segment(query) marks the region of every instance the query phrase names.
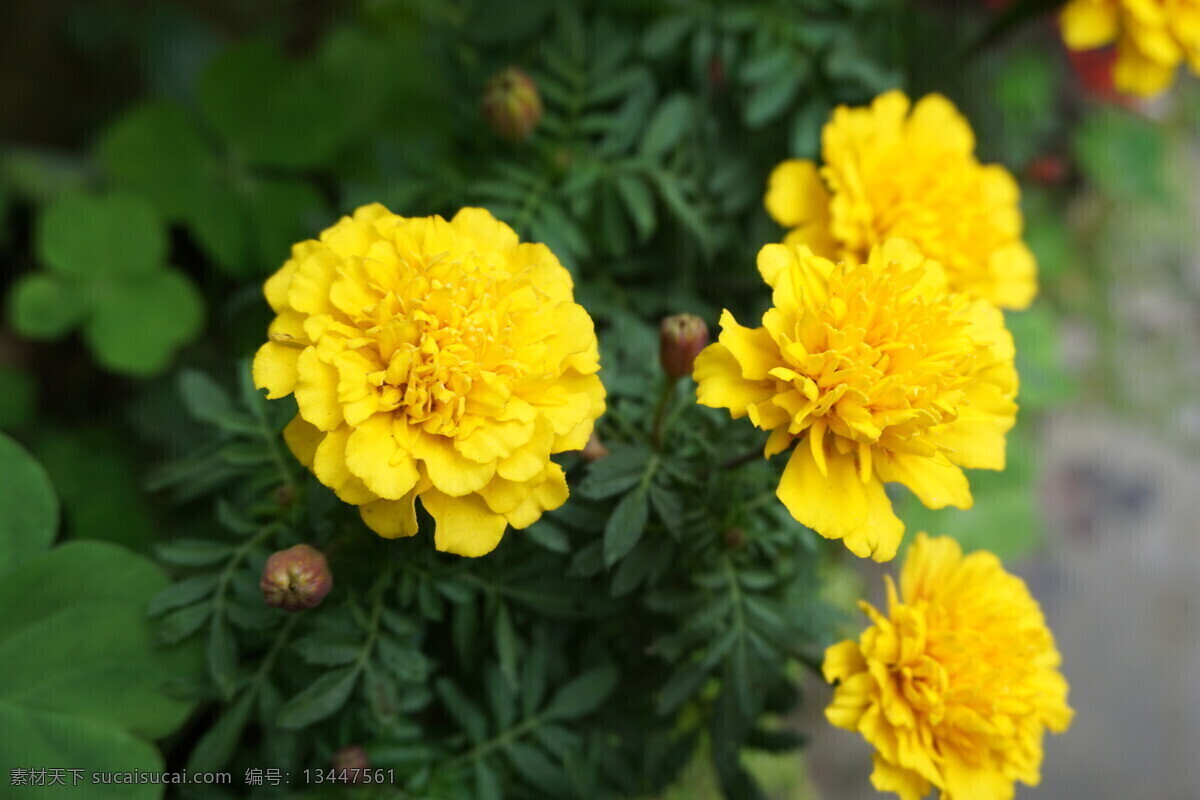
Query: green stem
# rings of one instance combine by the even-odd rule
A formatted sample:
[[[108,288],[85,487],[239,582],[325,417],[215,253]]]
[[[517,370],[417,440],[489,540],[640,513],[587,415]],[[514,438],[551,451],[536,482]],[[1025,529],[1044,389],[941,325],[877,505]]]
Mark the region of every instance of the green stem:
[[[661,450],[664,431],[663,423],[677,384],[679,380],[668,376],[664,376],[664,385],[660,395],[655,414],[651,433],[652,445],[656,451]]]
[[[465,753],[450,760],[446,766],[451,767],[475,760],[493,751],[506,745],[511,741],[519,738],[540,724],[542,720],[538,715],[534,715],[485,742],[481,743]]]

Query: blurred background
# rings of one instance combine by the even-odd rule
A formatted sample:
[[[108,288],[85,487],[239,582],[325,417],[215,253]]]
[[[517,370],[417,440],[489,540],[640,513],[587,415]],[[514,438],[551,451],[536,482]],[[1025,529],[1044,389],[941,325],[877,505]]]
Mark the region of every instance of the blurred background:
[[[1182,74],[1170,93],[1147,102],[1113,91],[1110,54],[1068,55],[1050,15],[1027,22],[956,70],[937,58],[938,42],[974,40],[1004,3],[874,1],[746,4],[734,20],[716,2],[611,3],[602,11],[623,28],[592,28],[584,68],[559,63],[570,31],[550,1],[521,5],[425,0],[174,0],[7,0],[0,11],[0,428],[25,444],[47,468],[63,503],[67,537],[111,540],[144,552],[168,517],[154,488],[170,482],[152,467],[191,446],[175,393],[174,368],[183,362],[231,375],[233,360],[253,352],[269,319],[259,285],[297,242],[360,203],[378,200],[404,214],[442,213],[469,202],[486,205],[526,236],[548,242],[598,299],[633,286],[630,303],[648,319],[687,305],[716,312],[726,285],[752,279],[753,250],[783,235],[760,210],[767,165],[789,156],[815,157],[821,125],[836,102],[862,103],[891,86],[948,93],[975,125],[982,160],[1004,163],[1021,180],[1028,241],[1040,259],[1041,294],[1032,308],[1008,319],[1018,341],[1022,412],[1005,473],[973,476],[978,505],[970,513],[906,507],[907,521],[995,551],[1030,584],[1058,638],[1077,716],[1070,734],[1049,740],[1042,787],[1017,791],[1029,798],[1192,800],[1200,796],[1200,532],[1200,81]],[[856,736],[827,727],[819,713],[829,689],[813,684],[799,724],[812,741],[803,758],[764,765],[780,798],[866,798],[869,751]],[[525,143],[504,142],[489,126],[481,104],[486,79],[510,63],[528,69],[546,104],[546,117]],[[708,164],[681,144],[697,111],[719,116],[727,149],[755,154]],[[664,164],[612,187],[587,172],[598,160],[628,153],[661,156]],[[644,241],[684,262],[741,253],[736,269],[661,270]],[[588,104],[568,114],[563,74],[596,77]],[[881,568],[859,564],[859,584],[842,587],[845,597],[882,595]]]

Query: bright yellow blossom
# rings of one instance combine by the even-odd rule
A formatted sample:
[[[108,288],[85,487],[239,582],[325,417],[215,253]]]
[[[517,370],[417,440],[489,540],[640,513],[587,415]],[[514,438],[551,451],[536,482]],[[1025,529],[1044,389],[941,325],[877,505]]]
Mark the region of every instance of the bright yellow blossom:
[[[1067,702],[1068,684],[1059,670],[1060,656],[1039,607],[1021,579],[1006,572],[994,554],[980,551],[964,557],[958,543],[947,537],[931,539],[920,533],[908,552],[901,574],[899,592],[887,576],[888,612],[886,616],[865,601],[859,604],[873,623],[857,641],[846,640],[827,649],[823,669],[826,680],[839,682],[825,716],[835,726],[859,732],[876,748],[871,782],[879,791],[896,793],[904,800],[918,800],[937,787],[943,800],[1011,800],[1015,781],[1038,785],[1045,730],[1065,732],[1074,714]]]
[[[872,250],[864,264],[834,263],[814,255],[808,247],[770,244],[759,252],[758,269],[772,289],[774,306],[763,315],[761,328],[742,328],[727,310],[722,314],[720,340],[701,352],[694,370],[700,404],[729,410],[735,419],[746,415],[759,428],[771,431],[763,453],[768,458],[795,445],[776,493],[796,519],[827,538],[841,538],[854,554],[884,562],[895,555],[904,530],[885,493],[883,482],[902,482],[929,507],[971,507],[972,499],[962,467],[1003,469],[1005,458],[1005,434],[1015,422],[1017,377],[1013,365],[1014,347],[1000,311],[984,300],[947,292],[944,271],[908,241],[893,239]]]
[[[981,165],[973,154],[975,142],[971,127],[950,102],[940,95],[925,96],[910,110],[909,98],[898,90],[878,96],[868,108],[837,107],[822,133],[824,167],[807,160],[789,160],[779,165],[771,175],[764,205],[777,222],[792,229],[784,243],[809,245],[817,254],[836,260],[862,261],[873,247],[892,237],[909,239],[944,267],[950,288],[982,297],[1003,308],[1024,309],[1036,294],[1036,259],[1022,240],[1022,216],[1019,209],[1019,187],[1010,173],[999,165]]]
[[[292,452],[344,501],[357,506],[365,523],[383,537],[409,536],[417,532],[416,498],[436,521],[436,548],[470,557],[485,554],[496,546],[508,525],[523,529],[568,498],[563,470],[550,459],[551,454],[584,447],[605,404],[593,323],[586,311],[574,302],[571,277],[546,246],[519,242],[516,233],[482,209],[463,209],[449,222],[439,217],[403,218],[376,204],[362,207],[321,234],[294,247],[291,259],[265,283],[265,295],[277,315],[254,363],[254,382],[274,399],[294,392],[300,412],[284,433]]]
[[[1168,87],[1179,64],[1185,60],[1194,73],[1200,73],[1200,0],[1071,0],[1063,10],[1060,19],[1065,44],[1073,50],[1088,50],[1116,43],[1117,59],[1112,72],[1115,88],[1130,93],[1145,96],[1155,95]]]

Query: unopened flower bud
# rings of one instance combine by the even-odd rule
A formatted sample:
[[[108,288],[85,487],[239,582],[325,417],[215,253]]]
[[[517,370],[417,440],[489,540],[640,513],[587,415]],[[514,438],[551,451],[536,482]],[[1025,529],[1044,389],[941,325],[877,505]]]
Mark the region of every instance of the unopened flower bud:
[[[1057,186],[1065,180],[1067,173],[1067,165],[1062,157],[1055,155],[1044,155],[1033,158],[1026,166],[1025,172],[1028,178],[1034,182],[1046,186]]]
[[[267,605],[291,611],[298,611],[318,606],[332,588],[332,577],[325,558],[321,552],[306,544],[301,544],[273,554],[268,558],[260,580],[260,587]]]
[[[515,67],[508,67],[491,78],[485,88],[483,103],[485,117],[494,131],[504,138],[516,142],[525,141],[531,134],[542,116],[542,103],[535,83],[525,72]]]
[[[582,458],[587,462],[593,463],[603,458],[607,457],[610,453],[609,449],[605,446],[597,433],[594,430],[581,453]]]
[[[661,323],[660,334],[660,359],[663,370],[672,380],[691,375],[696,357],[708,342],[708,330],[704,321],[698,317],[688,314],[681,314],[665,318]]]
[[[351,771],[347,776],[347,783],[362,783],[362,773],[370,769],[370,763],[368,755],[364,748],[358,745],[353,745],[342,748],[334,753],[331,760],[331,764],[335,772],[346,770]]]
[[[290,485],[286,484],[282,484],[275,490],[275,498],[278,505],[283,508],[291,507],[295,500],[295,489]]]

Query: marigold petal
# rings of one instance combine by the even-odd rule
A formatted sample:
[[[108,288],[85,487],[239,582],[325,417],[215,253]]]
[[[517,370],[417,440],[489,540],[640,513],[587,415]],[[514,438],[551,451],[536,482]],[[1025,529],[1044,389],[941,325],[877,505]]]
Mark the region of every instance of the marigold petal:
[[[793,159],[781,163],[771,173],[764,203],[769,214],[780,224],[786,227],[793,227],[825,216],[829,195],[815,164],[808,160]]]
[[[396,422],[391,414],[383,413],[374,416],[355,429],[350,435],[345,446],[346,464],[349,471],[360,478],[368,489],[386,500],[399,500],[409,493],[417,483],[420,477],[412,455],[408,450],[409,442],[396,439],[396,426],[403,426],[404,422]]]
[[[508,523],[504,516],[491,511],[480,495],[470,494],[460,497],[451,497],[434,488],[420,494],[423,505],[435,520],[435,545],[438,550],[468,557],[478,557],[491,552],[502,538]]]
[[[349,425],[343,425],[328,433],[317,448],[311,465],[314,475],[325,485],[332,489],[343,502],[354,505],[361,505],[380,498],[365,486],[362,480],[349,470],[346,463],[346,445],[352,430]]]
[[[321,361],[315,349],[310,347],[301,352],[297,361],[297,378],[294,391],[300,413],[306,420],[321,430],[330,431],[342,424],[344,420],[341,407],[337,398],[338,372],[334,367]]]
[[[822,673],[826,681],[830,683],[843,680],[866,670],[866,662],[863,657],[859,644],[853,640],[846,640],[826,648],[822,669]]]
[[[372,531],[385,538],[409,537],[417,534],[418,526],[415,505],[417,493],[415,489],[398,500],[379,499],[359,506],[360,515],[363,521]]]
[[[444,494],[454,497],[460,497],[479,491],[494,477],[497,462],[480,463],[464,458],[455,448],[453,440],[439,435],[424,434],[415,440],[412,454],[422,465],[433,485]]]
[[[270,341],[261,346],[255,356],[252,366],[252,375],[255,386],[260,389],[267,389],[267,399],[278,399],[293,392],[298,377],[297,362],[302,350],[298,348]]]
[[[827,475],[822,475],[813,457],[811,448],[801,446],[794,449],[777,490],[777,495],[795,519],[826,538],[841,539],[855,555],[879,561],[887,561],[894,557],[905,528],[895,515],[881,483],[876,476],[864,484],[857,471],[853,457],[832,453],[826,453]]]
[[[733,418],[741,418],[747,414],[747,406],[768,400],[772,394],[771,389],[761,381],[748,381],[742,377],[740,365],[726,347],[718,342],[705,348],[696,358],[693,375],[697,383],[697,402],[708,407],[729,409]]]
[[[920,800],[931,791],[930,783],[915,771],[890,763],[877,754],[873,754],[874,769],[870,777],[871,784],[878,792],[893,792],[900,796],[900,800]]]
[[[509,523],[515,529],[524,529],[538,520],[544,512],[559,508],[568,499],[569,493],[564,472],[558,464],[551,462],[546,467],[543,480],[539,482],[517,507],[505,513]]]
[[[903,453],[886,453],[874,459],[875,470],[881,481],[901,483],[913,491],[925,506],[932,509],[940,509],[948,505],[963,509],[972,508],[973,500],[967,479],[962,470],[950,462],[941,452],[931,458]]]
[[[296,459],[307,468],[312,465],[316,450],[326,434],[322,431],[304,420],[298,413],[283,430],[283,435],[285,442]]]
[[[761,381],[767,378],[771,369],[781,365],[779,349],[765,328],[747,328],[738,324],[730,312],[725,309],[720,318],[721,333],[718,339],[727,349],[741,367],[742,377],[753,381]]]
[[[1118,30],[1118,8],[1115,3],[1097,0],[1072,0],[1063,9],[1060,16],[1061,27],[1064,40],[1069,49],[1084,50],[1100,47],[1115,40]]]

